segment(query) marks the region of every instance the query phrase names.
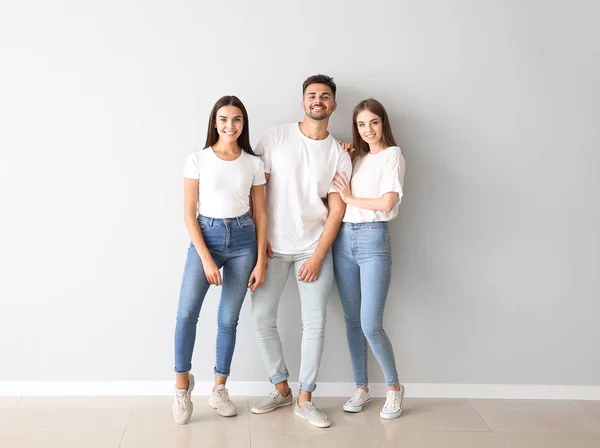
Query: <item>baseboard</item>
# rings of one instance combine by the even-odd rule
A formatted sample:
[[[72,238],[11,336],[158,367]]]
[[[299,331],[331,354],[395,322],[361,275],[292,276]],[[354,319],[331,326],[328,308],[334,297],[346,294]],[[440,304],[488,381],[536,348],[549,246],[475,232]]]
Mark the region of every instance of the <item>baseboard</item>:
[[[486,398],[509,399],[555,399],[600,400],[600,386],[548,385],[437,384],[418,383],[406,383],[406,396],[425,398]],[[0,381],[0,396],[51,395],[74,396],[97,395],[169,395],[173,392],[173,381],[57,381],[23,382]],[[268,382],[244,382],[232,381],[227,384],[231,395],[262,396],[267,395],[273,388]],[[325,382],[320,384],[313,395],[323,397],[346,397],[352,394],[355,388],[354,383]],[[212,387],[212,381],[197,381],[195,390],[200,395],[208,394]],[[371,395],[378,397],[386,396],[386,384],[370,384]]]

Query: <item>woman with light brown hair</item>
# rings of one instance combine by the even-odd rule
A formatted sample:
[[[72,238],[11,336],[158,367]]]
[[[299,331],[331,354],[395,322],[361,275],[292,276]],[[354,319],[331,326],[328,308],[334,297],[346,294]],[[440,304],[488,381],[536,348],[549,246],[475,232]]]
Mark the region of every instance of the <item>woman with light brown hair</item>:
[[[360,412],[371,399],[368,391],[367,340],[382,369],[388,389],[386,401],[380,413],[382,419],[400,418],[405,387],[399,382],[392,345],[383,327],[383,315],[390,283],[392,261],[388,222],[396,217],[402,195],[405,164],[402,152],[395,142],[387,114],[382,104],[373,99],[367,99],[357,104],[353,116],[353,148],[351,152],[354,166],[351,183],[343,173],[335,176],[334,185],[347,206],[343,222],[333,247],[334,270],[345,317],[347,336],[357,391],[344,405],[343,409],[348,412]]]

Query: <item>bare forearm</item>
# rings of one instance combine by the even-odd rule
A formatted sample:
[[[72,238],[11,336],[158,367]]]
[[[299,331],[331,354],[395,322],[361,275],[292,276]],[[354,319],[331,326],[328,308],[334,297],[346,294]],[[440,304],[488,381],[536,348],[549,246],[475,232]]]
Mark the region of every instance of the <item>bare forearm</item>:
[[[266,213],[258,213],[254,219],[257,231],[258,260],[258,262],[263,262],[266,260],[267,242],[267,221],[268,221]]]
[[[341,210],[330,211],[317,247],[315,250],[314,255],[323,260],[335,240],[339,230],[345,210],[345,208]]]
[[[384,211],[388,212],[392,210],[394,206],[397,201],[397,195],[386,195],[379,198],[359,198],[352,196],[346,198],[345,202],[350,205],[360,208],[373,211]]]
[[[207,247],[202,234],[200,227],[196,218],[187,216],[184,219],[187,230],[194,245],[198,254],[202,260],[205,260],[212,257]]]

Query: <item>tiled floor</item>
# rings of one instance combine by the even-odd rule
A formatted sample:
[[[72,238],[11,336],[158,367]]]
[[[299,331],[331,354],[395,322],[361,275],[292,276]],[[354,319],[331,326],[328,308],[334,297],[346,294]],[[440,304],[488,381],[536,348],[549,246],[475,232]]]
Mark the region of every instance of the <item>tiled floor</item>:
[[[406,398],[404,415],[398,420],[382,421],[378,414],[384,399],[377,399],[361,414],[348,414],[340,410],[345,398],[315,398],[316,404],[326,411],[334,425],[328,429],[314,428],[295,416],[290,406],[269,414],[255,415],[248,412],[256,397],[234,397],[240,415],[233,418],[220,417],[206,405],[207,397],[194,396],[195,412],[189,426],[178,426],[171,419],[171,397],[156,397],[0,397],[0,448],[189,448],[193,447],[246,448],[322,448],[386,447],[419,448],[600,448],[600,402],[520,400],[412,399]]]

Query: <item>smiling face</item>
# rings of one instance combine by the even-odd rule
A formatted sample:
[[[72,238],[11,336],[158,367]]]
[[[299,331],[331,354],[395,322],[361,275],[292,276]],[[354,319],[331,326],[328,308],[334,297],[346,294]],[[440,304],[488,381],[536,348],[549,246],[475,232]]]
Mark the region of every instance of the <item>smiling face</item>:
[[[366,109],[358,114],[356,118],[356,124],[360,137],[370,146],[376,146],[380,144],[383,136],[383,123],[381,117]]]
[[[328,85],[316,83],[307,86],[305,90],[302,103],[302,107],[306,115],[310,118],[318,121],[328,119],[335,110],[337,106],[332,89]]]
[[[243,113],[237,106],[227,105],[218,109],[216,113],[214,125],[218,133],[220,139],[226,142],[235,142],[241,134],[244,126]]]

